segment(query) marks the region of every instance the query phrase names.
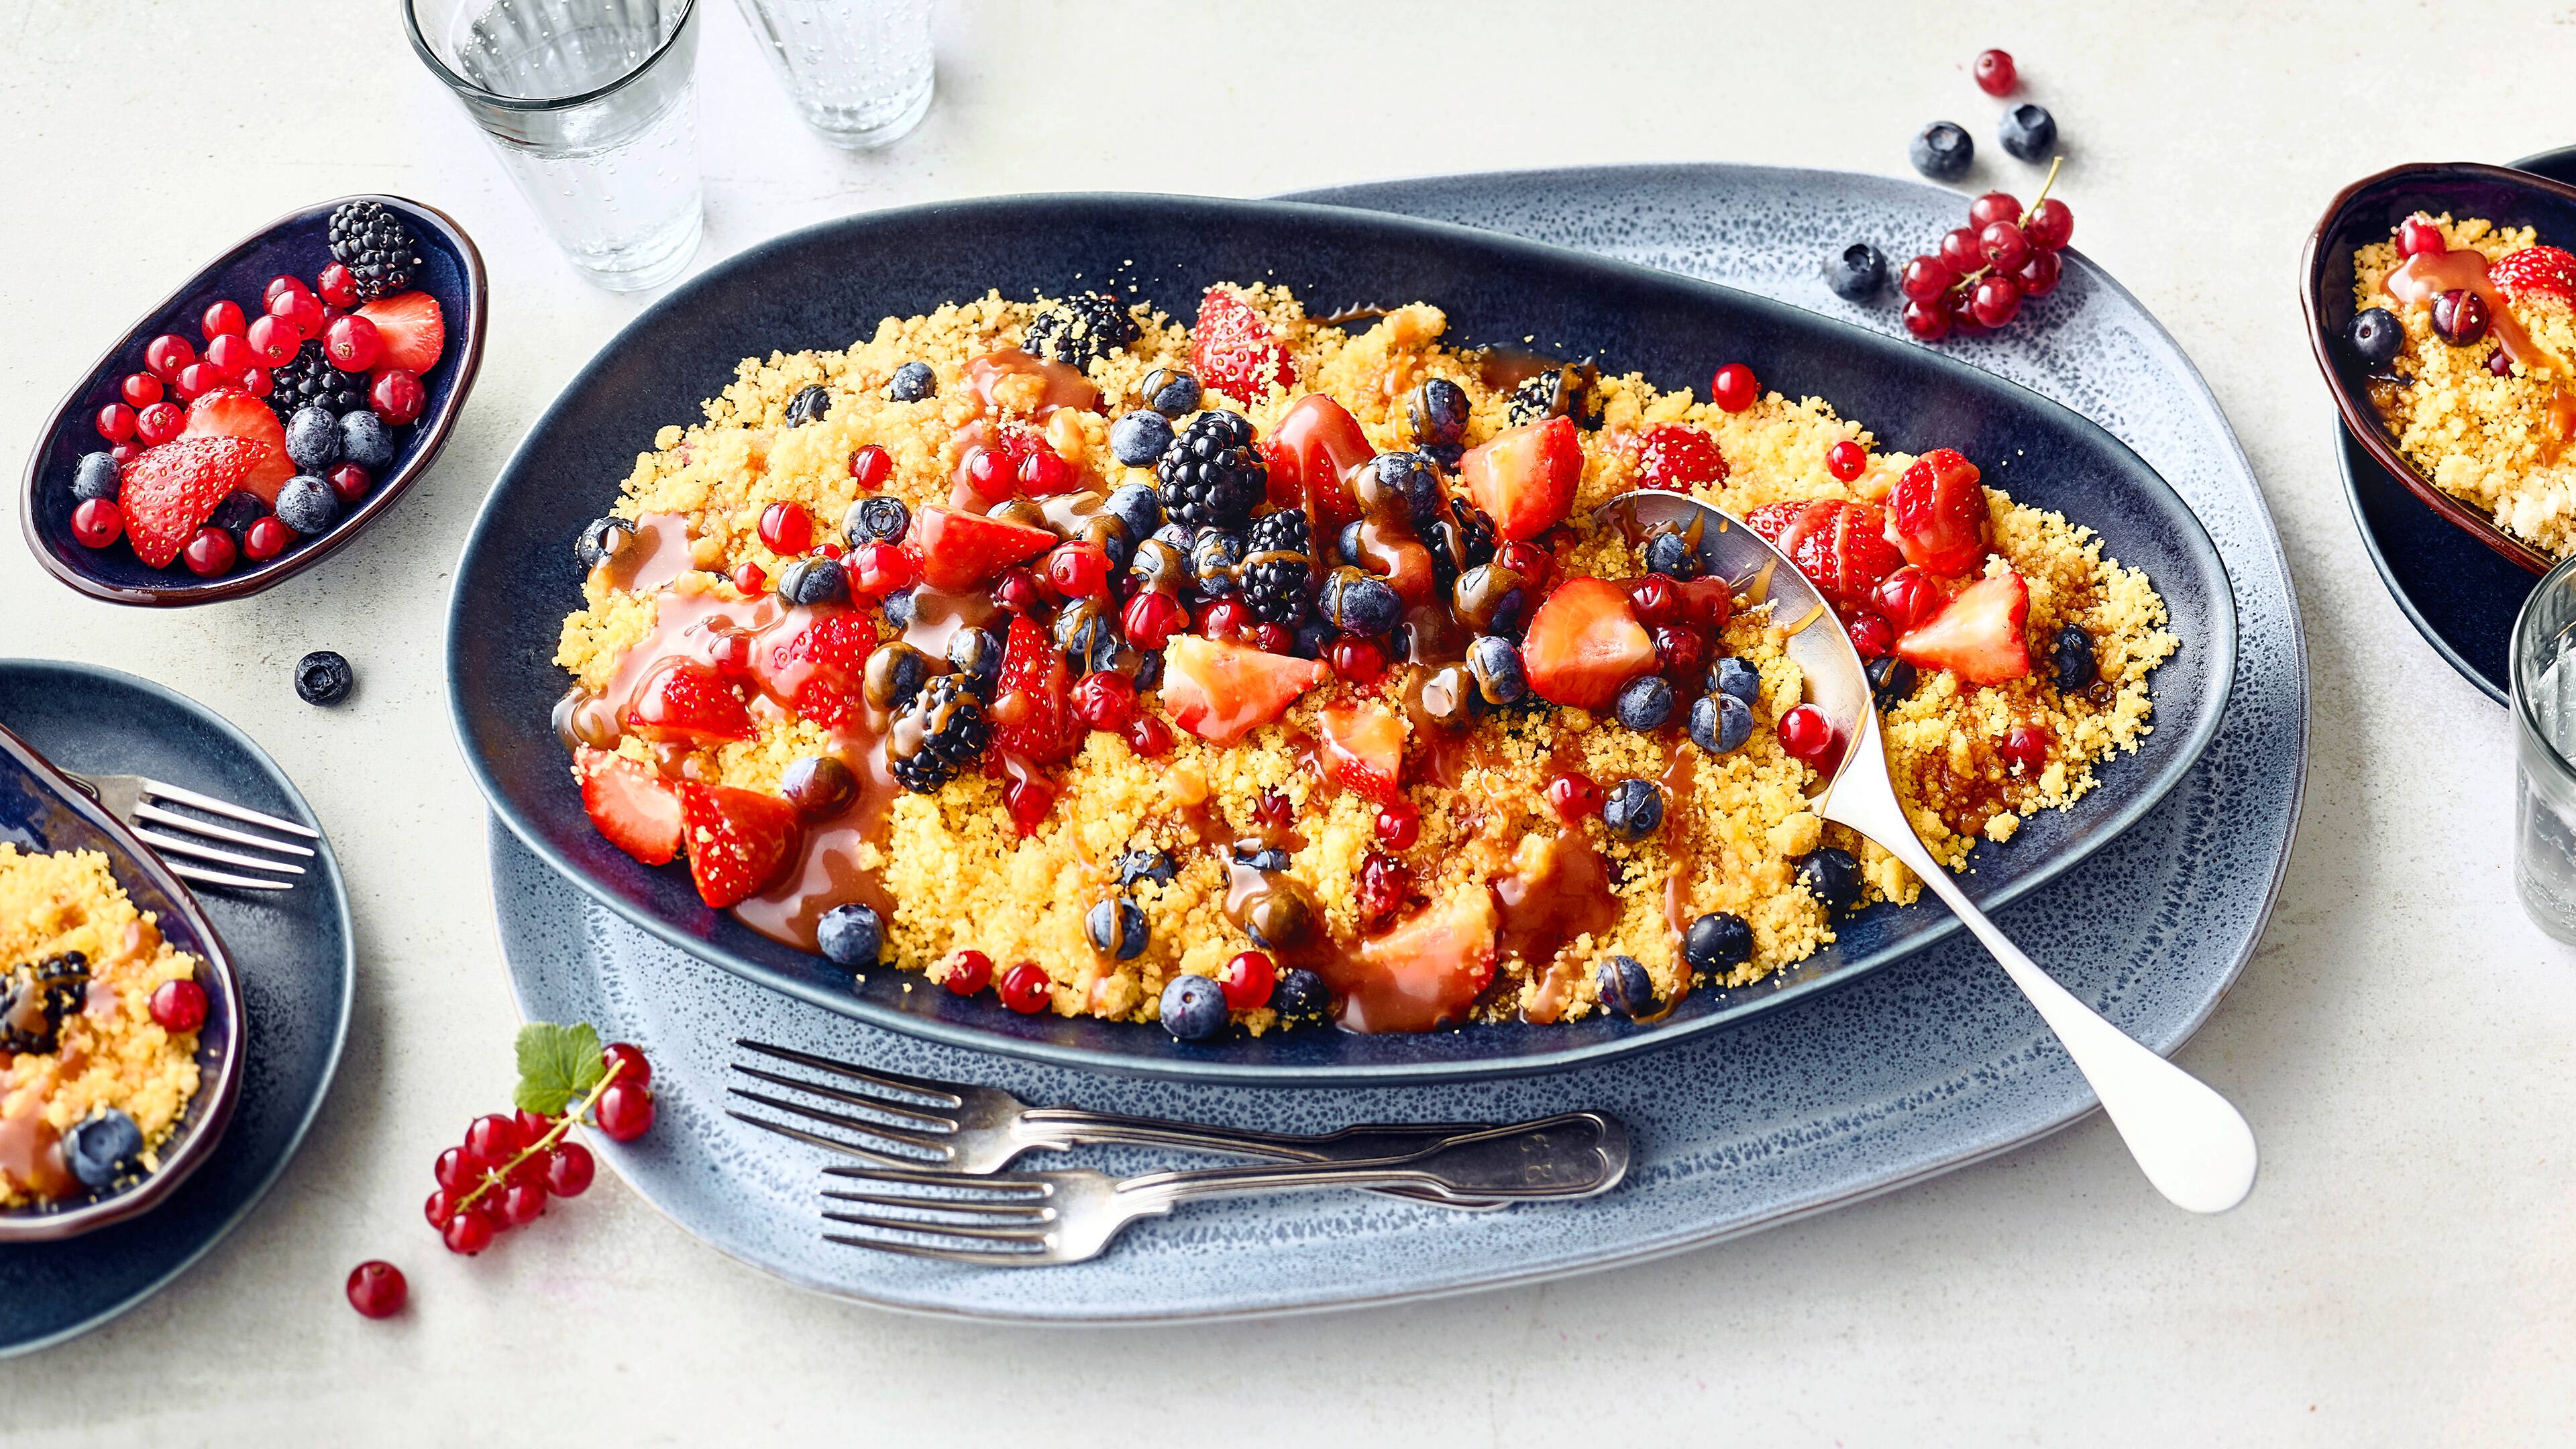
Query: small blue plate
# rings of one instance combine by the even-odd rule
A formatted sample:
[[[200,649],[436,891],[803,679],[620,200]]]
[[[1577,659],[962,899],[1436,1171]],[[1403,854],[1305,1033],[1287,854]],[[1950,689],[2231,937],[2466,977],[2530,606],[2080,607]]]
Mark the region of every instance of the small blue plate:
[[[210,887],[195,899],[240,969],[237,982],[248,1042],[229,1126],[200,1166],[150,1211],[88,1233],[75,1241],[0,1245],[0,1356],[41,1349],[94,1327],[148,1297],[204,1254],[258,1202],[292,1155],[322,1102],[345,1038],[355,977],[351,927],[341,876],[327,841],[316,841],[316,858],[294,889],[249,899]],[[319,827],[292,784],[259,747],[215,714],[162,687],[115,671],[63,661],[0,660],[0,721],[62,769],[90,773],[139,773]],[[140,905],[153,903],[120,865],[119,874]]]

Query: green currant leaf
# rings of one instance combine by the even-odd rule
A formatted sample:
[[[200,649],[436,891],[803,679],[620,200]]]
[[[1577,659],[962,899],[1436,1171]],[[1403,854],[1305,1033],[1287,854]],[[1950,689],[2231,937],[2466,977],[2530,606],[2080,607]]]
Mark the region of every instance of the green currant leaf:
[[[596,1030],[586,1022],[569,1026],[535,1021],[521,1027],[516,1039],[516,1055],[520,1079],[513,1097],[516,1107],[550,1116],[560,1115],[571,1101],[589,1092],[605,1074],[606,1068]]]

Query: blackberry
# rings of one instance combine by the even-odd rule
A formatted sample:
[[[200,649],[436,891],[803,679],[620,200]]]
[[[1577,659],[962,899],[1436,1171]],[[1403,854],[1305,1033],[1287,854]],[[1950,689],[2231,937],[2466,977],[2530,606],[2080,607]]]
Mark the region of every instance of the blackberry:
[[[328,244],[331,255],[351,272],[360,302],[367,302],[409,289],[415,270],[423,266],[418,240],[398,216],[374,200],[357,200],[335,209],[328,220]]]
[[[1194,417],[1155,466],[1159,496],[1170,519],[1191,525],[1233,529],[1242,528],[1267,491],[1267,467],[1255,445],[1254,426],[1239,413],[1215,409]]]
[[[1602,421],[1602,405],[1597,395],[1598,372],[1587,364],[1567,364],[1533,375],[1514,388],[1506,403],[1508,421],[1517,426],[1560,416],[1570,417],[1584,430],[1598,429]]]
[[[41,1054],[53,1051],[60,1022],[84,1006],[90,974],[85,955],[75,951],[16,966],[0,977],[0,1050],[18,1054]]]
[[[1094,292],[1073,295],[1041,312],[1028,326],[1024,341],[1026,352],[1081,369],[1132,344],[1139,336],[1139,328],[1125,307],[1105,294]]]
[[[1316,581],[1309,521],[1301,509],[1280,509],[1252,521],[1247,551],[1241,574],[1243,601],[1258,620],[1294,628],[1305,621],[1311,610]]]
[[[1312,555],[1311,523],[1304,511],[1298,508],[1282,508],[1252,520],[1246,544],[1250,553],[1286,552]]]
[[[991,733],[981,705],[958,675],[934,675],[887,735],[887,758],[893,774],[906,788],[919,793],[933,793],[983,752]]]
[[[320,406],[336,417],[368,408],[366,376],[342,371],[330,363],[319,341],[304,342],[294,357],[271,372],[272,390],[264,400],[283,423],[304,407]]]

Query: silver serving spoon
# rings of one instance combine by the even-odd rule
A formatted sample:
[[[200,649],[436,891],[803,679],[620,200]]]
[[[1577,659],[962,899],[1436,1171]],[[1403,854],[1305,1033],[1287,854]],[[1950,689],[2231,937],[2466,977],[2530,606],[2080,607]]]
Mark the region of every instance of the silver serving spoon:
[[[1809,581],[1772,546],[1730,515],[1682,494],[1636,490],[1597,508],[1594,521],[1619,526],[1633,541],[1660,525],[1697,531],[1696,548],[1703,575],[1725,578],[1753,602],[1769,602],[1773,620],[1787,633],[1786,650],[1804,672],[1809,698],[1847,743],[1842,763],[1812,807],[1821,818],[1850,827],[1901,860],[1956,913],[1999,962],[2066,1048],[2149,1181],[2172,1202],[2193,1212],[2214,1213],[2234,1207],[2250,1192],[2257,1172],[2258,1151],[2248,1123],[2221,1095],[2130,1038],[2050,978],[1981,912],[1917,837],[1893,789],[1868,679],[1838,617]]]

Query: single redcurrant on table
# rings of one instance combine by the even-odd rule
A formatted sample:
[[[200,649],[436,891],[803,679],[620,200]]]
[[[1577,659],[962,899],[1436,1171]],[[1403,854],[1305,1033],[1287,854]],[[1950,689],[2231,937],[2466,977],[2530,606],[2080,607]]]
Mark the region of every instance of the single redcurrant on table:
[[[1712,399],[1724,412],[1740,413],[1751,407],[1760,398],[1760,387],[1751,369],[1739,363],[1729,363],[1717,369],[1712,379],[1711,390]]]
[[[1999,97],[2009,94],[2014,89],[2017,79],[2017,71],[2012,55],[2000,49],[1988,49],[1978,54],[1972,65],[1972,73],[1978,87],[1989,95]]]
[[[401,1312],[407,1302],[407,1281],[397,1267],[380,1259],[360,1263],[348,1276],[345,1291],[351,1306],[363,1316],[372,1319],[384,1319]]]

